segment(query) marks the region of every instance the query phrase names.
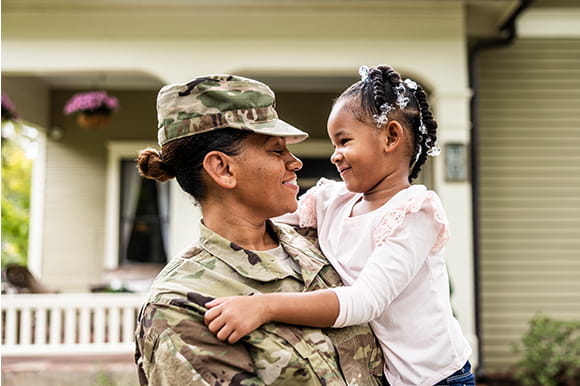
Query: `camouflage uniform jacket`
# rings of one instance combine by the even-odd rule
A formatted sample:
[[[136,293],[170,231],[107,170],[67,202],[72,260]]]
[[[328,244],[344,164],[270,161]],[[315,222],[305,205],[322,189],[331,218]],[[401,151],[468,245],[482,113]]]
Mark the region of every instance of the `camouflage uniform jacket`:
[[[286,252],[298,263],[302,272],[293,271],[267,253],[244,250],[201,225],[200,243],[187,251],[180,257],[169,262],[154,282],[149,298],[141,310],[136,335],[136,359],[141,384],[162,385],[379,385],[383,368],[382,355],[372,332],[366,325],[335,329],[306,328],[274,323],[267,323],[232,346],[219,340],[206,328],[203,320],[204,304],[215,297],[234,295],[247,295],[259,293],[309,291],[341,285],[340,278],[322,255],[316,244],[286,225],[277,226],[269,223]]]

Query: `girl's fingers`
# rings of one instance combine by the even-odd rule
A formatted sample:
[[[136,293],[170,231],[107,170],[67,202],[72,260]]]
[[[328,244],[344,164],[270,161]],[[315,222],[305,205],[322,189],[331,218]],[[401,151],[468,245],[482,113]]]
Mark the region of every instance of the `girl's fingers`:
[[[209,302],[204,305],[208,308],[212,308],[224,303],[227,299],[227,298],[223,297],[225,298],[216,298]]]
[[[223,325],[217,333],[216,336],[219,340],[226,341],[232,333],[233,331],[231,327],[230,327],[226,324],[227,325]]]
[[[229,344],[233,344],[237,342],[241,337],[237,332],[238,331],[233,331],[229,337],[228,338],[228,342]]]
[[[207,326],[210,331],[215,334],[219,332],[225,325],[226,324],[224,320],[221,320],[224,318],[220,318],[218,317],[208,322],[210,323],[206,323]]]
[[[206,326],[216,318],[220,315],[220,310],[217,308],[212,308],[205,312],[204,319]]]

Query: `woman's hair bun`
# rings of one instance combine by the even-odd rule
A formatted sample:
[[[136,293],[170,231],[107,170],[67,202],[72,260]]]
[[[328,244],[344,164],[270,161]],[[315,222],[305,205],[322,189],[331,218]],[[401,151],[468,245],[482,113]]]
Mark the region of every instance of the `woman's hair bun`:
[[[171,170],[171,168],[162,161],[160,153],[154,149],[149,148],[141,151],[140,152],[137,159],[137,168],[139,172],[143,177],[156,180],[160,182],[163,182],[175,177],[175,174]]]

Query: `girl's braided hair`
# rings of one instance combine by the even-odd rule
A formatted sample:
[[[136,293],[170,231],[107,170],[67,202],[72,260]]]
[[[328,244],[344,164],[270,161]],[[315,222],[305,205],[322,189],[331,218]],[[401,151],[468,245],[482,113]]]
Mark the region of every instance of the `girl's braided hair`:
[[[429,154],[435,149],[437,123],[434,119],[427,100],[427,96],[422,87],[414,82],[403,81],[399,73],[386,64],[365,69],[363,79],[355,83],[342,93],[337,100],[344,98],[359,98],[361,105],[351,107],[356,118],[363,122],[368,123],[371,117],[380,126],[380,117],[389,114],[384,110],[386,106],[397,106],[397,120],[412,131],[414,148],[409,166],[410,170],[409,179],[411,183],[418,175]],[[401,105],[400,98],[406,99],[405,103]],[[404,96],[410,94],[414,97],[408,98]]]

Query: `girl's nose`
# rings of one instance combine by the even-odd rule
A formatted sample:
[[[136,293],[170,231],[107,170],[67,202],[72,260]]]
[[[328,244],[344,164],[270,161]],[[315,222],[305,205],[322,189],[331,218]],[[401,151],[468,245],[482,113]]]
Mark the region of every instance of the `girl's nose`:
[[[339,152],[337,148],[335,148],[333,153],[331,154],[330,161],[334,164],[338,163],[342,156],[340,152]]]
[[[287,165],[287,169],[293,171],[297,171],[301,169],[303,165],[303,162],[298,158],[294,155],[290,153],[290,158],[286,165]]]

